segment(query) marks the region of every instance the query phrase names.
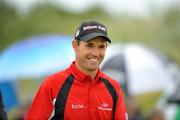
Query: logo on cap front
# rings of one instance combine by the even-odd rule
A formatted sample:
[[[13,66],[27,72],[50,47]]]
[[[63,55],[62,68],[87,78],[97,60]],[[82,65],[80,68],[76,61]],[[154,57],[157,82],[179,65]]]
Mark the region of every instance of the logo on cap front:
[[[106,28],[104,27],[98,26],[98,29],[100,29],[106,32]]]
[[[97,26],[95,25],[91,26],[87,25],[89,26],[84,26],[83,29],[84,31],[93,29],[97,29],[102,30],[106,32],[106,28],[99,25]]]
[[[86,30],[94,29],[97,29],[97,26],[87,26],[83,27],[84,32]]]

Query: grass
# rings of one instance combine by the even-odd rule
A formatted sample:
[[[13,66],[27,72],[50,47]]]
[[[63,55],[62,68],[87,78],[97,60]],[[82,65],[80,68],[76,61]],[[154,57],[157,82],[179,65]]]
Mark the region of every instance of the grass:
[[[148,115],[147,114],[155,105],[157,101],[160,97],[162,93],[163,92],[155,92],[151,93],[146,93],[135,96],[135,99],[138,105],[142,111],[144,115]]]

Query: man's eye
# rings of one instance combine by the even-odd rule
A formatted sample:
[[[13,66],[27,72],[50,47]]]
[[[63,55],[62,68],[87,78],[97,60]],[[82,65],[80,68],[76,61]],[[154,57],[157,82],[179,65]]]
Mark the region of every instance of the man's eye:
[[[101,46],[98,48],[103,49],[105,48],[105,46]]]
[[[87,45],[87,47],[94,47],[91,45]]]

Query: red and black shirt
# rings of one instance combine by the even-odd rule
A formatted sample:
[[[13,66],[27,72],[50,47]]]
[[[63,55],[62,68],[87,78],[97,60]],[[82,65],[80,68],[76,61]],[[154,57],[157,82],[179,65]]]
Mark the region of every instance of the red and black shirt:
[[[75,67],[74,62],[70,65],[70,67],[63,71],[57,73],[50,76],[44,81],[39,89],[29,110],[25,119],[28,120],[39,120],[58,119],[56,118],[67,120],[100,120],[104,119],[109,120],[113,119],[118,120],[126,120],[127,118],[122,92],[118,83],[114,80],[103,73],[99,69],[94,81],[91,77],[84,74],[79,69]]]

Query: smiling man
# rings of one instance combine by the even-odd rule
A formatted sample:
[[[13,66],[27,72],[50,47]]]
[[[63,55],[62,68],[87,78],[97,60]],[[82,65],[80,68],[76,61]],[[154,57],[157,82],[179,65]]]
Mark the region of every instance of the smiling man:
[[[68,68],[64,70],[54,74],[48,77],[44,82],[39,89],[33,102],[29,110],[25,119],[30,120],[34,119],[46,120],[50,119],[53,120],[88,120],[126,120],[127,116],[124,104],[124,100],[120,86],[117,82],[108,76],[103,73],[99,68],[99,66],[103,60],[105,55],[106,49],[108,45],[108,41],[110,44],[111,42],[107,35],[107,31],[106,27],[102,24],[98,22],[94,21],[88,21],[82,23],[78,28],[75,34],[75,38],[72,42],[72,46],[75,52],[75,59]]]

